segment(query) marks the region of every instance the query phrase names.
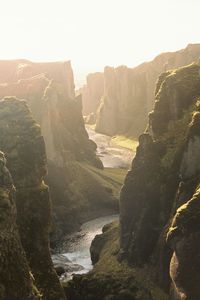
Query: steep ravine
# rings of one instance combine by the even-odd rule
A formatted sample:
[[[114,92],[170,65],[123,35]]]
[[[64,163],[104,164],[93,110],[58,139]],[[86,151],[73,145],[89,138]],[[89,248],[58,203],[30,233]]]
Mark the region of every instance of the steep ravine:
[[[51,228],[51,247],[55,248],[64,235],[78,229],[81,224],[89,220],[93,217],[99,217],[106,214],[118,212],[118,194],[124,177],[123,170],[115,174],[114,170],[104,171],[102,163],[95,153],[96,149],[96,144],[90,140],[85,127],[82,114],[82,102],[81,97],[76,97],[75,92],[73,72],[70,61],[63,62],[37,63],[26,60],[15,60],[11,61],[0,61],[0,98],[7,96],[15,96],[21,99],[26,99],[33,116],[40,126],[46,147],[48,168],[48,173],[45,179],[50,188],[50,193],[52,202],[53,220]]]
[[[91,243],[95,236],[102,233],[102,228],[107,224],[119,219],[119,217],[116,213],[116,215],[106,215],[99,218],[94,218],[88,222],[82,224],[80,230],[64,237],[64,242],[61,249],[59,253],[52,255],[52,257],[54,264],[62,282],[68,281],[72,274],[81,274],[89,272],[92,268],[92,263],[90,255],[90,249]],[[120,167],[121,168],[130,167],[131,159],[135,153],[132,151],[126,148],[118,146],[117,144],[111,143],[111,139],[109,136],[98,134],[92,129],[88,127],[87,130],[90,138],[97,143],[97,155],[99,155],[104,165],[105,170],[110,168],[114,172],[120,171]],[[124,173],[124,177],[127,169],[121,169]],[[109,176],[107,179],[109,180]]]
[[[119,134],[138,138],[138,137],[144,130],[148,121],[148,113],[153,109],[154,103],[154,94],[156,82],[159,75],[163,72],[189,64],[195,61],[198,62],[200,55],[200,44],[189,44],[186,48],[173,52],[162,53],[157,56],[151,61],[142,63],[141,65],[134,67],[120,66],[116,68],[108,66],[106,66],[103,73],[99,73],[89,74],[88,76],[86,85],[80,90],[83,98],[83,112],[89,116],[86,119],[89,124],[95,124],[96,131],[111,136]]]
[[[65,288],[69,300],[136,300],[193,300],[200,299],[199,277],[200,261],[198,253],[200,248],[200,212],[199,192],[200,180],[200,160],[199,156],[200,150],[200,67],[196,63],[164,73],[159,78],[156,88],[154,109],[149,116],[148,129],[139,138],[139,144],[130,170],[125,179],[120,198],[120,221],[104,227],[102,235],[98,236],[93,240],[91,248],[91,256],[94,263],[94,269],[86,275],[77,275],[69,282]]]
[[[47,162],[44,139],[41,134],[40,126],[36,123],[31,114],[26,102],[13,97],[7,97],[0,101],[0,147],[4,152],[7,159],[7,165],[13,178],[13,182],[5,165],[6,161],[5,157],[1,153],[1,171],[0,176],[1,204],[0,208],[1,212],[1,254],[0,277],[0,294],[2,300],[25,300],[29,299],[56,300],[62,300],[66,299],[64,293],[52,264],[49,247],[49,235],[51,220],[51,205],[48,186],[44,182],[44,177],[47,171]]]

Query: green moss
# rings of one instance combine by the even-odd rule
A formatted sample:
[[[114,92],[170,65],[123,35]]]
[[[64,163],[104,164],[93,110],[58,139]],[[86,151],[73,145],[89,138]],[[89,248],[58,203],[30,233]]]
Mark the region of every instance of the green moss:
[[[200,113],[199,100],[197,100],[196,107],[197,111],[193,111],[195,112],[193,113],[191,123],[189,125],[189,135],[190,137],[194,137],[195,135],[198,136],[200,135]]]
[[[164,80],[160,86],[156,95],[154,111],[150,116],[150,121],[153,131],[155,137],[157,138],[161,136],[162,134],[168,130],[168,126],[170,121],[177,120],[181,118],[184,111],[189,109],[189,107],[195,103],[197,98],[200,94],[200,74],[199,76],[200,66],[193,64],[172,71],[166,76],[164,75]]]
[[[168,131],[161,136],[159,140],[164,146],[165,148],[165,154],[162,159],[161,162],[164,169],[168,170],[173,167],[172,166],[176,157],[179,153],[185,144],[187,140],[187,138],[189,127],[190,122],[191,122],[195,107],[197,107],[195,105],[191,105],[189,109],[183,113],[183,114],[182,118],[176,121],[171,121],[168,126]]]
[[[115,213],[119,211],[119,198],[120,190],[124,180],[127,170],[121,169],[106,168],[102,170],[94,167],[86,163],[72,160],[71,162],[67,161],[65,169],[59,169],[49,164],[49,172],[48,181],[52,197],[54,215],[55,215],[54,224],[52,228],[52,241],[56,240],[56,244],[61,238],[61,236],[57,236],[57,232],[61,235],[79,228],[80,223],[88,221],[92,218],[101,216],[103,215]],[[66,173],[67,175],[67,185],[66,182]]]
[[[111,142],[119,146],[126,148],[130,150],[136,151],[136,149],[138,145],[138,141],[134,139],[132,139],[122,135],[117,135],[112,138]]]
[[[12,221],[11,231],[11,250],[9,249],[8,258],[10,255],[12,260],[16,255],[16,261],[8,263],[9,269],[6,274],[6,292],[17,293],[8,299],[26,299],[30,298],[37,299],[32,295],[35,294],[40,298],[42,297],[37,293],[37,288],[44,299],[50,299],[54,300],[60,298],[65,299],[64,293],[60,285],[59,280],[53,268],[49,250],[49,227],[51,219],[51,207],[48,188],[44,183],[43,178],[46,174],[46,157],[44,141],[41,135],[40,128],[33,119],[25,101],[21,101],[14,97],[0,101],[0,117],[1,121],[0,132],[0,142],[2,149],[5,153],[16,189],[17,222],[21,239],[20,246],[23,245],[23,251],[19,246],[16,250],[16,241],[13,241],[13,234],[16,230],[16,226],[14,223],[16,216],[7,219]],[[7,202],[10,203],[5,210],[6,214],[14,203],[7,196]],[[33,273],[35,281],[30,279],[29,267]],[[5,190],[7,192],[8,188],[13,189],[11,181]],[[22,284],[22,287],[16,287],[19,280]],[[26,295],[23,290],[24,286],[27,286]],[[9,108],[6,112],[6,118],[4,118],[5,108]],[[21,269],[16,265],[21,263]],[[16,211],[14,208],[12,210],[14,215]],[[25,251],[26,256],[22,257]],[[8,286],[12,287],[8,291]],[[2,217],[1,222],[5,221]],[[6,183],[5,177],[3,183]],[[2,253],[3,247],[0,251]]]
[[[167,240],[170,241],[175,237],[187,236],[188,235],[192,232],[193,233],[200,230],[200,222],[199,224],[200,216],[200,208],[199,204],[200,198],[200,187],[198,186],[194,194],[190,200],[189,201],[178,208],[172,222],[167,234]]]
[[[117,256],[119,249],[119,226],[118,222],[113,222],[107,229],[103,235],[104,245],[101,251],[99,260],[92,271],[88,274],[83,276],[74,277],[74,280],[68,283],[65,287],[67,295],[74,295],[76,293],[81,298],[74,298],[83,300],[87,299],[87,296],[91,295],[91,299],[102,300],[112,299],[113,300],[129,299],[148,300],[152,299],[155,300],[168,300],[168,296],[163,293],[153,282],[150,278],[152,277],[153,271],[147,268],[139,269],[129,267],[126,261],[120,262],[118,261]]]

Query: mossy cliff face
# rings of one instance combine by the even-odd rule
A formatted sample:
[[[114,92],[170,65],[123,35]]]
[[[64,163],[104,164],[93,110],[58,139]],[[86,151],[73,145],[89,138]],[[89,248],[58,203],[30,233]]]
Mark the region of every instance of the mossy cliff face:
[[[139,144],[136,155],[121,192],[120,205],[121,209],[120,218],[120,244],[119,259],[127,259],[129,263],[137,268],[146,266],[154,268],[154,275],[157,283],[170,295],[170,299],[198,299],[200,295],[199,285],[195,280],[199,271],[200,261],[197,254],[200,246],[198,237],[200,233],[199,224],[200,218],[198,213],[200,206],[199,198],[200,166],[199,152],[200,148],[200,115],[199,111],[200,81],[200,66],[193,64],[161,75],[156,90],[154,111],[150,114],[148,131],[139,137]]]
[[[54,234],[52,239],[57,241],[65,232],[73,230],[80,226],[80,223],[94,216],[99,216],[107,210],[107,206],[112,206],[114,197],[111,192],[107,191],[100,181],[96,179],[96,170],[89,167],[93,166],[102,169],[103,165],[96,155],[96,144],[89,139],[87,132],[85,128],[82,113],[82,102],[80,96],[75,97],[73,73],[69,62],[47,63],[34,63],[27,61],[19,60],[21,61],[0,61],[0,73],[4,71],[6,72],[0,75],[0,98],[12,95],[16,96],[20,99],[26,99],[34,118],[41,125],[41,131],[45,141],[49,170],[47,179],[50,189],[53,207],[53,217],[54,223],[53,230]],[[95,196],[95,190],[98,190],[98,197]],[[118,206],[116,201],[115,208]],[[98,202],[98,208],[95,207]],[[71,217],[73,211],[74,217]]]
[[[125,251],[126,258],[128,256],[131,262],[133,260],[139,264],[146,260],[155,244],[159,232],[159,228],[162,223],[162,203],[159,199],[161,182],[162,182],[159,157],[159,146],[155,143],[149,134],[142,134],[139,139],[139,145],[137,149],[137,153],[132,165],[132,170],[128,172],[121,193],[120,211],[121,227],[121,245],[123,245],[121,253],[122,257]]]
[[[68,282],[65,288],[67,296],[69,300],[131,300],[168,300],[167,296],[149,277],[152,271],[153,270],[130,268],[125,260],[119,263],[117,256],[119,249],[119,226],[118,222],[114,222],[114,223],[104,226],[103,230],[103,234],[96,236],[91,246],[91,256],[95,265],[92,271],[85,275],[75,275],[72,281]]]
[[[149,62],[146,62],[134,68],[130,68],[123,66],[116,68],[106,67],[103,74],[104,82],[104,86],[102,90],[102,96],[94,99],[92,86],[95,90],[96,82],[97,81],[89,82],[83,90],[83,107],[88,107],[88,102],[97,103],[98,101],[98,109],[92,112],[97,116],[96,118],[96,131],[113,136],[117,134],[121,134],[133,137],[136,137],[143,132],[148,121],[148,114],[152,109],[154,105],[154,92],[157,79],[160,73],[189,64],[199,59],[200,55],[200,44],[190,44],[184,49],[175,52],[171,52],[160,54],[153,60]]]
[[[16,300],[20,299],[25,300],[30,299],[37,300],[41,299],[39,293],[35,287],[26,258],[24,251],[22,247],[20,238],[16,222],[15,190],[11,176],[6,166],[6,160],[4,154],[0,151],[0,216],[1,214],[0,223],[0,300]]]
[[[38,126],[32,117],[25,101],[21,101],[13,97],[9,97],[0,101],[0,143],[1,149],[5,152],[16,189],[17,223],[19,227],[20,238],[22,243],[30,269],[35,279],[36,285],[43,299],[54,300],[65,299],[65,297],[56,274],[53,268],[49,250],[49,233],[51,218],[51,210],[48,187],[44,183],[43,179],[46,174],[47,168],[47,162],[44,142],[39,125]]]

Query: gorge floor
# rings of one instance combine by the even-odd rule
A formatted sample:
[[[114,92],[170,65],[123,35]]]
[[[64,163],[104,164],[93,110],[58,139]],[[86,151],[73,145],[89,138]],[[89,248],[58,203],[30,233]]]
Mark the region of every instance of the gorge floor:
[[[92,264],[90,256],[90,246],[92,241],[96,235],[102,233],[103,226],[114,221],[118,220],[119,216],[113,211],[111,214],[102,216],[97,218],[95,217],[91,220],[82,224],[80,230],[65,236],[63,245],[59,253],[53,254],[52,257],[55,266],[58,271],[60,270],[60,279],[64,282],[69,280],[72,276],[72,274],[81,274],[89,272],[92,268]],[[130,165],[135,152],[127,148],[120,146],[113,142],[111,137],[101,134],[95,132],[91,127],[86,127],[90,138],[97,143],[97,153],[104,164],[103,177],[107,180],[113,180],[113,178],[119,178],[124,177]],[[102,172],[96,170],[97,173]]]

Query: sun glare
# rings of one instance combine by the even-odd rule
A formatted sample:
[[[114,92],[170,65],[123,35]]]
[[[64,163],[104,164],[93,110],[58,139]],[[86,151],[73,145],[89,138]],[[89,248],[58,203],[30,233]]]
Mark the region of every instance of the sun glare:
[[[1,42],[0,59],[28,58],[35,61],[54,60],[71,60],[76,76],[90,72],[103,69],[106,64],[115,66],[123,64],[134,66],[144,61],[151,59],[157,54],[164,51],[172,51],[185,47],[188,43],[197,42],[199,38],[199,1],[195,0],[189,1],[185,0],[167,1],[151,0],[153,1],[143,0],[139,1],[133,0],[60,0],[43,1],[23,0],[16,1],[12,0],[5,1],[1,0],[0,25]]]

